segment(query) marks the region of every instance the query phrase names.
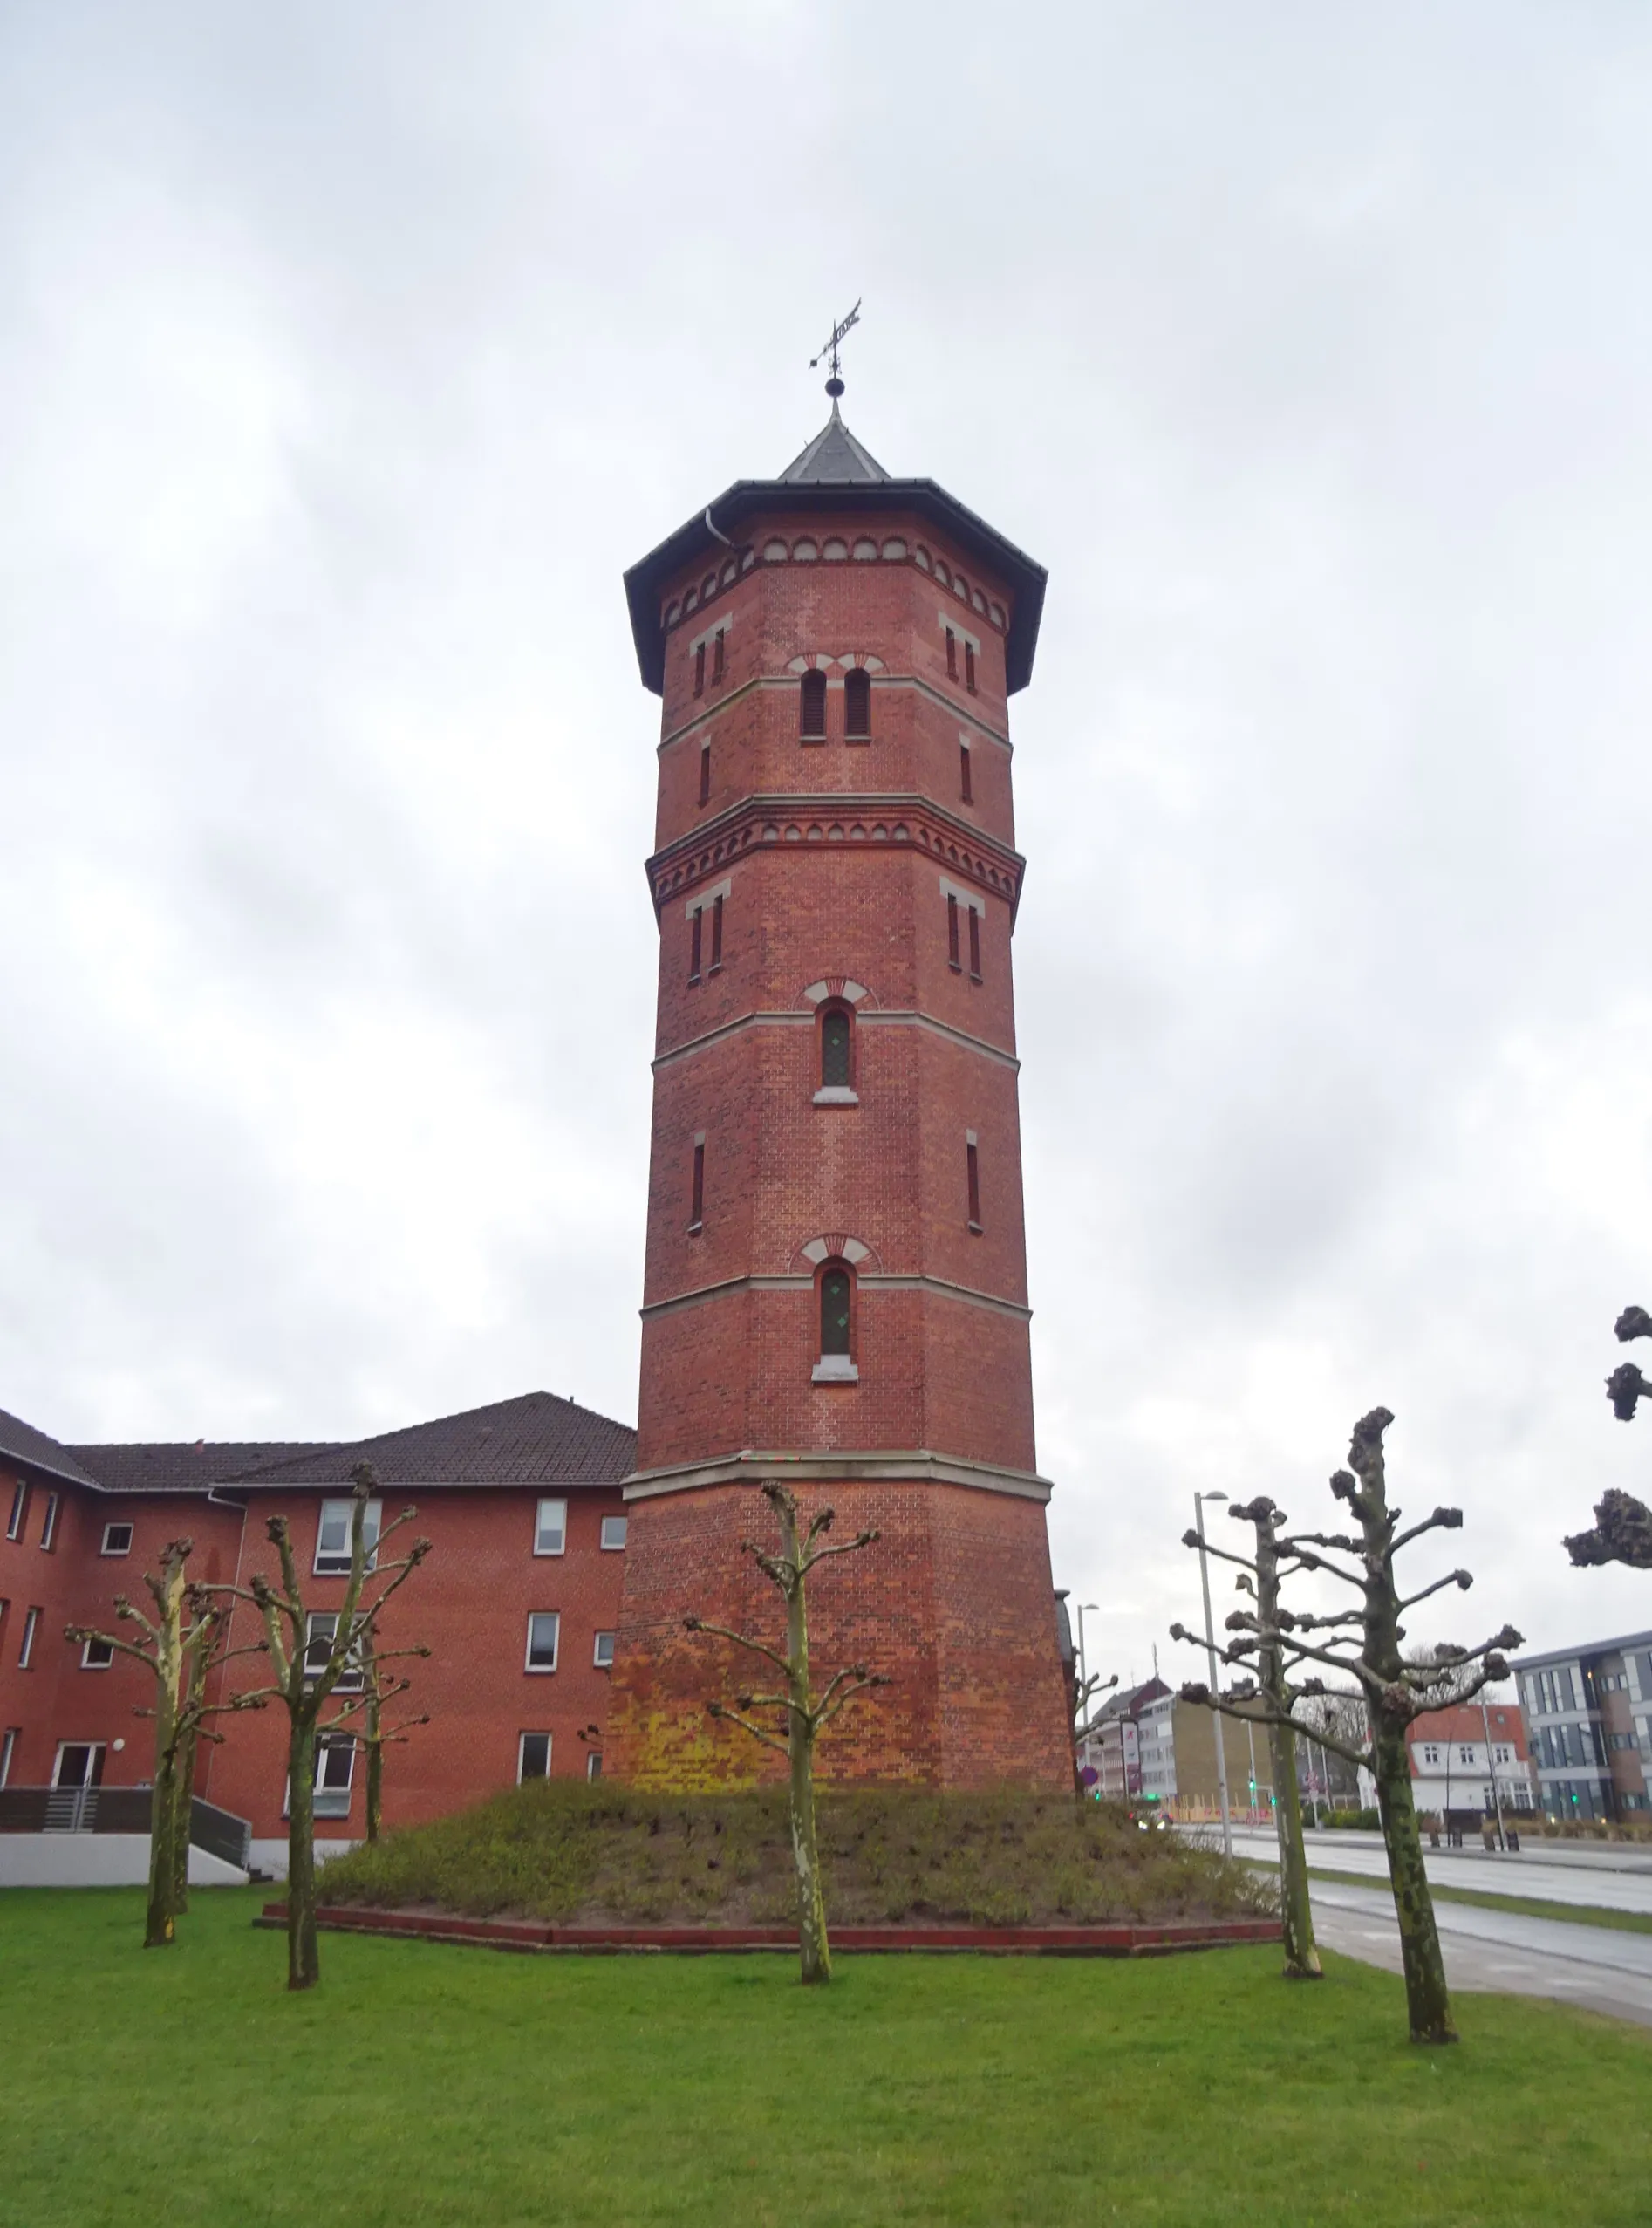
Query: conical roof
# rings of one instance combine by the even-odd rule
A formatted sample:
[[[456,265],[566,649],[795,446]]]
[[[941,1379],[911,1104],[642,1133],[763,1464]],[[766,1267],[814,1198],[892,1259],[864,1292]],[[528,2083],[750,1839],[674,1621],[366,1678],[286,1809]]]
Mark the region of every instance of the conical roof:
[[[843,420],[835,396],[829,422],[779,476],[782,483],[814,483],[886,482],[891,477],[850,431]]]

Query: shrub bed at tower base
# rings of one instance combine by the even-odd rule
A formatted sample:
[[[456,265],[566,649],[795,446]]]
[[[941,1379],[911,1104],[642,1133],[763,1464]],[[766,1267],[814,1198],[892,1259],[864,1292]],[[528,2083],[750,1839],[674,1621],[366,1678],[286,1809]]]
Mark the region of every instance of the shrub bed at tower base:
[[[372,1911],[462,1920],[520,1919],[553,1929],[752,1929],[791,1938],[795,1890],[785,1794],[772,1787],[672,1797],[597,1782],[549,1780],[511,1790],[484,1805],[357,1849],[322,1868],[318,1898],[334,1915]],[[835,1938],[854,1929],[1199,1928],[1273,1918],[1276,1890],[1251,1870],[1181,1835],[1144,1831],[1122,1807],[1028,1791],[834,1787],[821,1791],[818,1838]]]

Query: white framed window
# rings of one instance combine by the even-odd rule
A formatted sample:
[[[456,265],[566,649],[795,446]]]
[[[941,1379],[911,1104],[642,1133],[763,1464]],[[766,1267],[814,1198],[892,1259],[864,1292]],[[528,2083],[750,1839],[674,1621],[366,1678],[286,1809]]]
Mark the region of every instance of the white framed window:
[[[312,1814],[318,1819],[347,1818],[351,1805],[356,1742],[350,1734],[328,1734],[319,1738],[316,1757]]]
[[[81,1662],[82,1669],[100,1670],[110,1668],[113,1663],[114,1650],[112,1641],[88,1637],[84,1644]]]
[[[99,1553],[105,1556],[124,1556],[130,1554],[133,1537],[133,1526],[128,1522],[111,1522],[105,1525]]]
[[[530,1672],[552,1673],[556,1668],[560,1620],[559,1612],[536,1612],[529,1616],[525,1669]]]
[[[325,1671],[331,1657],[339,1621],[337,1612],[310,1612],[307,1618],[304,1671],[307,1679],[319,1678]],[[359,1692],[363,1685],[363,1671],[358,1659],[347,1660],[333,1691],[340,1692]]]
[[[21,1729],[15,1727],[7,1727],[0,1736],[0,1789],[8,1784],[11,1767]]]
[[[612,1631],[597,1631],[595,1635],[593,1662],[597,1668],[611,1668],[614,1661],[616,1634]]]
[[[351,1568],[351,1534],[353,1499],[325,1499],[321,1503],[314,1567],[315,1575],[348,1575]],[[376,1567],[375,1550],[382,1523],[382,1500],[374,1498],[365,1504],[363,1530],[364,1543],[367,1550],[365,1568],[371,1571]]]
[[[30,1669],[33,1648],[42,1613],[39,1607],[31,1607],[26,1610],[18,1657],[18,1668]]]
[[[552,1737],[550,1732],[524,1732],[519,1734],[518,1784],[550,1777],[552,1749]]]
[[[606,1515],[601,1521],[600,1545],[603,1551],[624,1551],[627,1542],[628,1519],[623,1515]]]
[[[1422,1748],[1422,1760],[1424,1766],[1430,1767],[1437,1767],[1441,1761],[1441,1753],[1437,1745],[1430,1744],[1424,1744]]]
[[[29,1489],[24,1481],[19,1480],[15,1485],[5,1536],[9,1541],[16,1541],[22,1537],[25,1521]]]
[[[537,1502],[534,1548],[536,1556],[562,1555],[565,1551],[567,1523],[567,1503],[565,1499],[542,1499]]]
[[[1504,1745],[1497,1745],[1494,1750],[1495,1763],[1505,1765],[1512,1762],[1512,1753],[1510,1746]]]
[[[39,1544],[42,1551],[49,1552],[53,1548],[60,1505],[60,1496],[56,1491],[48,1493]]]
[[[1476,1760],[1476,1750],[1471,1744],[1458,1744],[1458,1762],[1464,1767],[1472,1767]]]
[[[51,1783],[54,1787],[72,1788],[91,1788],[101,1785],[106,1750],[105,1743],[65,1742],[58,1744]]]
[[[592,1750],[587,1753],[586,1776],[588,1780],[594,1781],[601,1778],[603,1771],[603,1759],[600,1752]]]

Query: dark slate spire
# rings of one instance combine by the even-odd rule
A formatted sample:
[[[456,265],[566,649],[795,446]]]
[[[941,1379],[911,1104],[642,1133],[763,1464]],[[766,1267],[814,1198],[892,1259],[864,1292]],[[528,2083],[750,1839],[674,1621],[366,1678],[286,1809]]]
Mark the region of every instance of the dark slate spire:
[[[829,423],[780,475],[780,483],[862,483],[887,482],[891,477],[849,430],[842,419],[835,394]]]

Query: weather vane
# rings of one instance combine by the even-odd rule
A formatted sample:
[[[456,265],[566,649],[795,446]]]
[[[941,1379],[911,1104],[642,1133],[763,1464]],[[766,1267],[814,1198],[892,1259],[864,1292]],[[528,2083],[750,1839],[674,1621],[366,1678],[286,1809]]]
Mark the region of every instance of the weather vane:
[[[828,341],[814,359],[810,359],[810,368],[815,368],[825,358],[829,357],[830,374],[824,391],[835,400],[845,391],[840,368],[840,346],[843,340],[859,320],[860,303],[859,298],[844,318],[835,325]]]

